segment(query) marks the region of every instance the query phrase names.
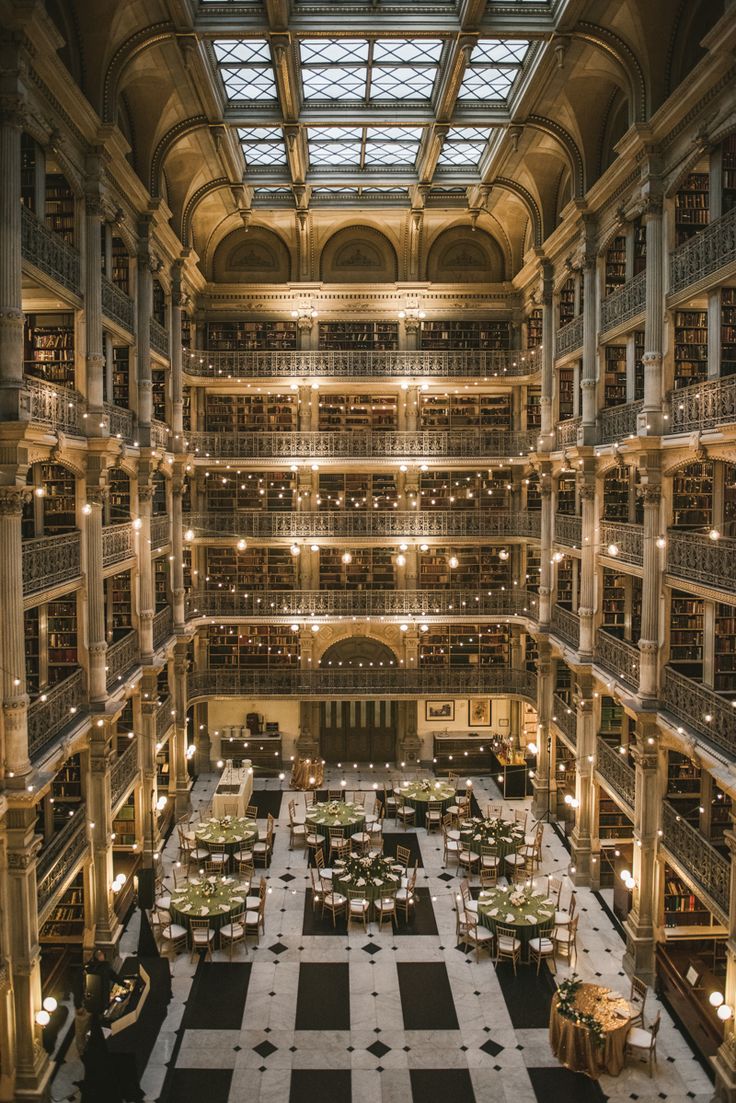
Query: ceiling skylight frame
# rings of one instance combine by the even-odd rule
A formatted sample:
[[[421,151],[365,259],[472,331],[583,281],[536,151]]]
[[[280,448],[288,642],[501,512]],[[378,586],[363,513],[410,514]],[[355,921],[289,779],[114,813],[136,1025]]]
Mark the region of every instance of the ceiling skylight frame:
[[[269,45],[266,39],[230,38],[212,39],[210,46],[213,61],[219,75],[227,104],[254,103],[273,105],[278,104],[278,93]]]
[[[405,127],[397,126],[331,126],[327,127],[311,126],[307,127],[310,169],[317,171],[333,171],[348,170],[352,173],[358,172],[397,171],[414,170],[425,133],[425,128],[414,125]]]
[[[495,103],[508,104],[521,74],[527,67],[536,50],[536,45],[531,39],[516,37],[484,37],[478,39],[470,56],[458,95],[457,105],[460,110],[481,103]]]
[[[326,38],[312,38],[305,36],[298,41],[304,105],[312,108],[333,105],[395,105],[398,109],[403,104],[428,106],[433,103],[445,42],[444,38],[389,38],[361,36]]]

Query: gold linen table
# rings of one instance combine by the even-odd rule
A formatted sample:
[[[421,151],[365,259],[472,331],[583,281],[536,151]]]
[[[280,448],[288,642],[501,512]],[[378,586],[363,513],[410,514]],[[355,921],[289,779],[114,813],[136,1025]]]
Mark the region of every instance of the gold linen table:
[[[322,785],[324,773],[324,765],[321,760],[299,759],[293,763],[290,784],[290,788],[302,790],[317,789]]]
[[[557,1009],[558,995],[552,997],[549,1030],[551,1049],[562,1065],[573,1071],[579,1071],[596,1080],[603,1074],[617,1076],[622,1070],[625,1060],[625,1046],[631,1023],[632,1008],[624,997],[618,996],[607,988],[591,984],[581,984],[574,998],[574,1006],[579,1010],[595,1016],[601,1024],[604,1032],[604,1041],[602,1045],[597,1045],[587,1027],[561,1015]]]

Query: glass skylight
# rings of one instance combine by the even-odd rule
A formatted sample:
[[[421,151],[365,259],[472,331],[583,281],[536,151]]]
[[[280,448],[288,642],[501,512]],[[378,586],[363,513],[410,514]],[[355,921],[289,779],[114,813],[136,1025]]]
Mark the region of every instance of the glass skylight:
[[[250,128],[238,128],[238,133],[245,159],[247,169],[256,166],[263,167],[282,166],[286,165],[287,161],[282,132],[279,127],[254,127]]]
[[[423,132],[421,127],[388,127],[310,127],[308,131],[310,164],[313,168],[319,166],[364,168],[374,166],[414,166]]]
[[[477,167],[479,163],[491,132],[488,128],[451,127],[446,137],[438,161],[438,166],[450,166]]]
[[[429,100],[432,94],[443,44],[441,40],[357,39],[301,39],[300,44],[302,78],[305,101],[372,101]]]
[[[272,68],[269,46],[265,40],[230,39],[213,41],[213,49],[228,100],[275,101],[278,96]]]
[[[511,90],[530,47],[529,40],[518,40],[480,39],[473,49],[459,94],[459,100],[505,100]]]

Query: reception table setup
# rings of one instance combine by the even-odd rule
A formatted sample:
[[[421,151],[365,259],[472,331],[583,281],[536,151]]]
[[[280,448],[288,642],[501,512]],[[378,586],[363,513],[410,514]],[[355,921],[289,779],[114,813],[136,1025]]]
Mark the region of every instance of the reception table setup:
[[[424,779],[419,781],[403,782],[399,791],[409,805],[415,808],[415,821],[417,828],[425,825],[427,806],[430,801],[436,801],[441,802],[443,814],[450,805],[455,804],[456,794],[455,787],[439,780]]]
[[[212,844],[224,847],[227,854],[242,849],[243,844],[250,846],[258,840],[258,827],[256,821],[245,817],[225,816],[221,818],[212,817],[197,825],[194,829],[194,834],[198,842],[207,846]]]
[[[172,894],[170,911],[173,921],[187,927],[190,919],[207,918],[212,929],[217,930],[230,920],[231,912],[242,911],[246,901],[247,885],[230,876],[202,875],[198,877],[191,877],[184,886],[179,886]]]
[[[505,858],[508,854],[515,853],[524,842],[525,834],[523,829],[519,823],[501,818],[487,818],[473,817],[460,823],[460,838],[462,842],[469,851],[479,854],[482,846],[494,846],[500,859]]]
[[[317,829],[320,834],[324,834],[327,829],[334,828],[341,828],[343,835],[349,835],[363,830],[365,823],[365,810],[362,805],[342,800],[316,803],[308,809],[305,818],[308,825]]]
[[[521,942],[523,959],[528,959],[528,944],[531,939],[538,938],[541,930],[547,929],[553,924],[555,916],[555,904],[541,892],[536,892],[532,886],[516,886],[500,886],[494,889],[481,890],[478,899],[479,923],[495,933],[497,924],[514,929],[516,938]]]
[[[627,1037],[632,1023],[638,1012],[620,992],[596,984],[584,983],[573,974],[560,984],[552,1000],[550,1015],[549,1032],[551,1047],[561,1064],[572,1071],[581,1072],[596,1080],[603,1074],[617,1076],[624,1067]]]
[[[250,802],[253,787],[253,770],[250,760],[245,760],[240,767],[233,766],[232,760],[228,760],[213,795],[212,802],[212,812],[214,816],[222,817],[228,814],[243,817]]]
[[[332,882],[335,890],[346,896],[352,891],[360,891],[371,904],[385,891],[395,891],[401,884],[401,874],[394,869],[394,859],[381,857],[364,857],[352,856],[344,860],[338,859],[334,861]]]

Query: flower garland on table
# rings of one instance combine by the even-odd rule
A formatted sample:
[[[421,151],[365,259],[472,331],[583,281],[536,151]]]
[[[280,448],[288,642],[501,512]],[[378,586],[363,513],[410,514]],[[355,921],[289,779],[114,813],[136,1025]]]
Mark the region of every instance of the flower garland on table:
[[[369,857],[362,857],[352,856],[347,858],[342,869],[335,869],[334,876],[341,880],[349,880],[358,887],[370,882],[374,883],[391,881],[396,883],[400,883],[400,876],[392,871],[392,860],[381,856]]]
[[[582,983],[581,979],[574,973],[559,985],[557,992],[557,1011],[564,1017],[578,1025],[584,1026],[589,1032],[595,1044],[599,1046],[603,1046],[605,1039],[603,1025],[594,1015],[579,1009],[575,1006],[575,998]]]
[[[497,845],[500,841],[509,844],[520,841],[523,837],[523,832],[519,826],[499,818],[485,819],[478,817],[473,817],[468,821],[463,821],[471,824],[470,829],[464,828],[461,823],[461,830],[470,830],[471,836],[471,841],[486,845]]]
[[[203,898],[208,898],[214,896],[216,892],[215,878],[208,878],[202,882],[200,889],[200,893]]]

